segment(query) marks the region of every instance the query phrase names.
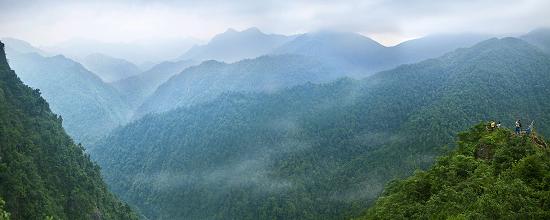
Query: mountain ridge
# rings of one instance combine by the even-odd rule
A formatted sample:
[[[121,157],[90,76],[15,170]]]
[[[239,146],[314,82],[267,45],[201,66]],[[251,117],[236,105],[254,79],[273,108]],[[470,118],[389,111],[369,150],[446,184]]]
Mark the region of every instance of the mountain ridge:
[[[195,60],[199,61],[212,60],[216,60],[228,62],[234,62],[245,59],[255,58],[267,54],[273,49],[293,38],[292,36],[288,36],[275,34],[265,34],[258,29],[253,27],[242,31],[237,31],[231,28],[224,32],[213,37],[207,44],[194,46],[178,58],[178,60]]]
[[[94,53],[87,56],[80,60],[80,63],[89,70],[97,75],[104,81],[108,83],[124,79],[129,77],[134,76],[142,72],[136,65],[126,60],[119,58],[112,57],[104,54],[98,53]]]
[[[95,219],[99,218],[116,219],[138,219],[136,214],[124,203],[111,194],[102,179],[98,166],[91,161],[81,145],[76,145],[73,141],[65,132],[62,126],[63,119],[50,111],[48,103],[40,95],[40,91],[24,85],[13,70],[11,70],[5,56],[4,44],[0,41],[0,132],[0,178],[0,217],[5,218],[7,213],[9,219]]]
[[[357,216],[376,199],[386,182],[392,179],[409,175],[417,168],[427,168],[442,151],[441,146],[452,144],[455,133],[481,120],[522,118],[527,121],[534,119],[540,122],[539,131],[543,134],[550,134],[550,118],[545,114],[550,108],[550,102],[544,101],[550,92],[543,86],[550,83],[550,57],[527,42],[512,38],[486,40],[469,48],[457,50],[440,57],[378,73],[361,80],[343,79],[323,84],[308,83],[270,93],[227,93],[210,102],[181,108],[161,114],[147,116],[117,130],[92,148],[94,158],[104,167],[106,180],[117,194],[138,207],[149,217],[201,219],[253,219],[273,217],[307,219],[344,219]],[[152,198],[155,202],[145,203],[142,198]],[[503,126],[513,126],[512,122],[504,121]]]
[[[35,53],[20,54],[15,51],[8,51],[7,55],[10,60],[10,65],[24,82],[32,87],[40,89],[43,95],[48,101],[52,107],[53,111],[63,116],[65,122],[64,125],[68,133],[79,142],[90,143],[96,140],[114,128],[126,122],[130,115],[129,108],[124,100],[120,96],[115,88],[110,85],[103,82],[100,77],[89,71],[79,63],[60,55],[49,57],[45,57]]]

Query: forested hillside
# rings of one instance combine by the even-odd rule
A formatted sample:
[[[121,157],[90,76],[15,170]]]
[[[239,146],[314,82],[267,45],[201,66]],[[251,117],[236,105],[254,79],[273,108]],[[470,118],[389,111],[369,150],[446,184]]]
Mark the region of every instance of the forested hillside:
[[[131,115],[131,111],[126,103],[115,89],[109,85],[105,83],[98,77],[86,69],[80,64],[61,55],[50,57],[46,57],[33,53],[19,53],[13,50],[8,50],[7,54],[10,61],[10,66],[16,71],[23,82],[32,87],[41,91],[43,96],[50,104],[53,112],[62,116],[64,120],[64,125],[67,132],[78,142],[89,143],[94,141],[106,134],[114,128],[126,122]]]
[[[162,112],[182,106],[187,106],[211,100],[224,92],[273,91],[298,85],[308,82],[318,83],[343,77],[362,78],[372,74],[376,71],[392,68],[400,64],[414,62],[426,58],[435,57],[460,47],[470,46],[486,37],[481,35],[448,35],[434,36],[408,41],[394,47],[386,47],[373,40],[358,34],[341,32],[321,31],[301,35],[270,52],[271,55],[259,57],[255,59],[245,60],[230,64],[225,64],[209,61],[195,68],[188,69],[162,85],[149,97],[143,103],[137,110],[134,118],[138,118],[148,113]],[[133,76],[130,80],[123,80],[126,91],[137,91],[132,94],[139,94],[138,90],[130,82],[134,81]],[[238,34],[234,33],[242,38],[246,30]],[[217,42],[221,40],[215,38],[212,42]],[[222,53],[225,49],[219,49]]]
[[[163,62],[154,66],[150,69],[144,72],[134,76],[111,83],[121,94],[123,98],[127,101],[131,108],[134,109],[140,106],[146,98],[153,94],[157,87],[164,83],[171,77],[178,74],[187,68],[191,66],[199,64],[197,61],[189,60],[182,60],[173,62],[169,61]]]
[[[462,33],[464,34],[436,34],[406,41],[390,48],[391,57],[396,64],[408,64],[422,61],[426,59],[435,58],[457,49],[470,47],[480,42],[492,38],[488,35]]]
[[[249,59],[230,64],[223,63],[215,61],[206,61],[197,66],[189,68],[171,78],[163,84],[149,97],[145,101],[136,112],[136,116],[139,117],[152,112],[156,113],[171,110],[181,106],[188,106],[211,101],[224,92],[274,92],[278,90],[310,82],[326,82],[345,76],[345,72],[335,69],[327,67],[322,63],[307,57],[295,55],[279,55],[277,56],[264,56],[253,59]]]
[[[550,54],[550,28],[541,28],[534,30],[520,37],[522,39],[536,46],[545,52],[549,54]]]
[[[437,159],[436,163],[428,171],[418,171],[414,175],[403,180],[395,181],[390,184],[376,203],[361,219],[546,219],[550,218],[550,207],[548,194],[550,189],[550,150],[542,138],[535,134],[518,136],[508,129],[488,129],[488,124],[482,123],[458,135],[457,149],[447,155]]]
[[[379,194],[389,180],[410,174],[415,168],[427,168],[443,150],[441,146],[453,147],[454,134],[479,121],[494,119],[503,121],[504,126],[511,126],[515,119],[536,120],[539,133],[550,135],[549,97],[550,71],[550,57],[526,42],[513,38],[487,40],[467,49],[461,49],[438,58],[385,71],[359,81],[348,79],[317,85],[311,83],[272,93],[256,94],[223,94],[214,101],[146,117],[114,132],[91,149],[92,154],[104,170],[106,180],[117,194],[143,211],[146,216],[156,219],[254,219],[270,218],[291,219],[343,219],[359,215]],[[224,64],[208,63],[214,67]]]
[[[0,41],[0,219],[4,219],[8,212],[11,219],[46,219],[50,217],[54,219],[138,219],[128,206],[121,202],[109,192],[101,177],[99,167],[89,160],[89,156],[85,154],[82,146],[75,144],[62,128],[62,119],[50,111],[48,103],[40,97],[40,91],[24,85],[17,76],[10,68],[5,57],[4,46]]]

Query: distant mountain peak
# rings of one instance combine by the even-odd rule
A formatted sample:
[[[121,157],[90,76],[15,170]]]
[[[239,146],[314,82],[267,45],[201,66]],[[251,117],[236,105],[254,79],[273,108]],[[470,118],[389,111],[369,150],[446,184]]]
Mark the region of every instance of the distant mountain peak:
[[[190,49],[184,54],[177,59],[182,60],[191,59],[201,61],[214,59],[226,62],[233,62],[248,58],[253,58],[267,54],[275,48],[278,47],[294,38],[292,37],[275,34],[266,34],[262,32],[256,27],[250,27],[250,28],[240,31],[230,28],[220,34],[215,35],[207,44],[195,46]]]
[[[236,30],[232,28],[228,28],[224,33],[238,33],[238,31],[236,31]]]
[[[263,35],[263,33],[259,28],[255,27],[252,27],[248,28],[242,31],[242,32],[257,33],[262,33]]]
[[[260,36],[261,37],[266,36],[268,35],[264,33],[259,30],[259,29],[255,27],[253,27],[240,31],[238,31],[232,28],[227,29],[226,31],[220,34],[216,35],[211,39],[209,43],[210,43],[223,40],[232,39],[237,39],[245,37],[256,37]]]
[[[221,65],[226,64],[225,62],[221,62],[216,60],[208,60],[204,61],[200,64],[203,65],[208,66]]]
[[[219,34],[215,36],[226,34],[232,34],[247,33],[251,33],[264,34],[259,28],[255,27],[250,27],[241,31],[239,31],[233,28],[229,28],[224,32],[220,34]]]

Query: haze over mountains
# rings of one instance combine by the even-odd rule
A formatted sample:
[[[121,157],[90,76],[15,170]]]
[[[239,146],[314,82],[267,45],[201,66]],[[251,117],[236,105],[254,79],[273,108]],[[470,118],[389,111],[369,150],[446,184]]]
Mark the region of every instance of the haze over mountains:
[[[40,91],[24,85],[10,68],[5,55],[4,44],[0,41],[0,204],[0,218],[7,219],[138,219],[136,214],[124,203],[111,194],[102,179],[98,166],[91,161],[81,145],[76,145],[70,137],[63,130],[61,117],[52,113],[47,102],[40,95]]]
[[[130,77],[139,74],[141,71],[136,65],[125,60],[108,56],[103,54],[99,54],[95,53],[87,56],[80,61],[87,69],[97,74],[104,81],[109,83]]]
[[[57,80],[53,76],[46,79],[33,78],[37,74],[43,76],[38,69],[27,69],[38,64],[20,62],[39,62],[36,56],[32,59],[14,59],[13,68],[21,74],[23,80],[32,86],[43,90],[46,99],[50,101],[55,112],[59,111],[66,119],[68,132],[80,141],[92,141],[106,134],[114,127],[125,124],[130,117],[135,119],[152,112],[162,112],[179,107],[211,100],[224,92],[237,91],[274,91],[308,82],[323,82],[341,77],[353,77],[358,78],[370,75],[376,70],[385,69],[422,58],[434,57],[462,46],[469,46],[477,39],[482,40],[485,36],[478,35],[449,35],[409,41],[395,47],[385,47],[366,37],[357,34],[325,31],[305,34],[298,36],[288,36],[263,33],[256,28],[251,28],[240,32],[231,29],[215,37],[206,45],[194,47],[182,56],[191,60],[167,61],[140,73],[136,65],[124,60],[109,57],[104,55],[92,54],[83,60],[83,65],[106,83],[97,82],[92,86],[79,86],[70,80]],[[36,48],[22,41],[7,41],[8,48],[18,48],[17,53],[24,57],[31,57],[27,53],[52,54]],[[188,71],[183,71],[188,67],[199,64],[201,60],[218,59],[232,61],[244,58],[252,59],[233,64],[225,64],[213,65],[217,62],[208,62]],[[77,98],[72,101],[61,97],[63,104],[57,104],[56,98],[50,94],[55,92],[60,93],[60,87],[74,88],[63,92]],[[78,72],[89,72],[75,65],[71,67],[57,66],[55,72],[64,72],[69,73],[79,68]],[[92,99],[83,103],[98,103],[93,107],[74,106],[78,100]],[[90,109],[104,109],[95,111],[85,121],[79,113]],[[83,125],[82,121],[90,122],[95,129],[83,131],[88,125]],[[298,73],[292,78],[281,78],[281,74],[287,74],[291,72]],[[255,79],[244,77],[244,73],[261,78]],[[428,42],[432,42],[438,48],[433,50]],[[33,75],[32,80],[24,76],[29,74]],[[88,80],[83,79],[81,83],[89,84]],[[54,67],[44,65],[44,70]],[[80,81],[79,77],[74,77],[75,82]],[[241,75],[241,79],[237,81],[237,75]],[[317,74],[308,75],[309,71]],[[168,79],[177,75],[172,81]],[[106,45],[97,49],[102,50]],[[268,56],[256,58],[263,55]]]
[[[112,84],[126,99],[132,108],[138,108],[144,101],[148,97],[162,84],[168,80],[171,77],[181,72],[189,67],[199,64],[199,62],[192,60],[183,60],[181,61],[165,61],[154,66],[150,69],[137,75],[114,82]]]
[[[34,88],[40,89],[41,93],[51,105],[52,111],[60,115],[64,118],[64,125],[68,132],[76,141],[88,143],[106,134],[112,129],[120,125],[125,124],[131,115],[131,111],[126,103],[115,89],[101,80],[98,76],[88,70],[78,63],[61,55],[49,57],[45,57],[35,53],[19,53],[8,46],[7,54],[11,67],[16,70],[18,75],[25,83]]]
[[[132,62],[102,51],[88,51],[81,63],[65,56],[38,49],[23,41],[6,39],[8,62],[24,83],[40,91],[68,133],[78,142],[82,142],[92,158],[98,163],[111,190],[149,219],[344,219],[361,216],[377,199],[389,180],[410,175],[415,168],[428,168],[443,151],[442,146],[453,148],[455,133],[484,120],[502,120],[509,128],[513,119],[536,120],[538,133],[550,135],[550,89],[550,33],[550,29],[538,29],[518,37],[492,38],[488,35],[470,34],[432,35],[388,47],[360,34],[334,31],[320,31],[291,36],[261,33],[256,27],[241,31],[229,30],[216,36],[206,44],[181,51],[178,59],[163,61],[145,70]]]
[[[470,0],[466,1],[325,0],[235,1],[162,0],[82,1],[52,0],[0,1],[0,188],[0,220],[277,220],[448,219],[550,219],[550,144],[544,139],[550,132],[550,0],[511,1]]]
[[[377,71],[387,69],[405,63],[409,63],[428,58],[436,57],[460,47],[466,47],[489,37],[488,36],[471,34],[430,36],[426,39],[420,39],[409,41],[394,47],[386,47],[368,38],[358,34],[328,31],[309,33],[293,37],[284,38],[280,35],[268,35],[261,33],[256,27],[240,32],[229,30],[215,37],[206,45],[191,49],[184,57],[200,60],[205,59],[217,59],[207,54],[223,54],[228,60],[229,55],[245,58],[259,56],[263,54],[243,56],[240,52],[235,55],[234,51],[253,51],[256,42],[269,42],[264,44],[268,47],[273,47],[272,41],[281,45],[268,51],[265,46],[261,49],[267,52],[267,57],[263,57],[231,64],[226,68],[209,68],[213,65],[201,65],[193,69],[193,73],[183,72],[163,85],[147,100],[138,109],[135,115],[139,116],[151,112],[162,112],[179,107],[214,98],[221,93],[229,91],[260,91],[275,90],[307,82],[320,82],[345,77],[361,78],[372,74]],[[285,78],[288,83],[268,84],[277,80],[279,72],[269,72],[274,70],[299,72],[308,69],[310,61],[285,63],[268,61],[280,59],[281,55],[300,55],[295,58],[318,61],[318,69],[330,69],[329,73],[321,78],[311,75],[298,78]],[[234,76],[246,74],[262,75],[263,80],[250,81],[248,77],[243,77],[237,83]],[[201,54],[194,57],[190,54]],[[243,87],[244,83],[251,85]],[[210,83],[214,81],[220,85]],[[191,103],[188,99],[195,99]],[[216,53],[211,51],[224,51]],[[287,43],[280,44],[283,40]],[[198,99],[194,97],[204,97]]]
[[[200,61],[211,60],[216,60],[226,62],[233,62],[245,59],[255,58],[267,54],[276,48],[293,39],[293,36],[289,36],[274,34],[264,34],[257,28],[253,27],[242,31],[237,31],[231,28],[226,31],[225,32],[215,36],[206,45],[196,46],[192,47],[189,51],[179,57],[180,60],[188,60],[188,59]]]
[[[188,106],[209,101],[226,92],[274,92],[283,88],[287,88],[309,82],[327,82],[346,75],[338,70],[327,67],[322,63],[307,57],[295,55],[279,55],[277,56],[264,56],[254,59],[249,59],[230,64],[221,63],[216,61],[206,61],[197,66],[188,68],[161,85],[143,104],[136,112],[138,117],[150,112],[163,112],[174,109],[181,106]]]
[[[189,38],[184,39],[147,40],[135,42],[107,43],[86,39],[76,39],[43,48],[44,50],[49,51],[55,54],[62,54],[73,59],[79,60],[89,55],[98,53],[126,60],[135,64],[142,69],[147,69],[160,62],[175,58],[195,44],[199,43],[200,41]]]
[[[550,28],[540,28],[535,30],[534,30],[526,34],[521,36],[521,40],[522,39],[538,47],[542,50],[547,53],[550,53]]]
[[[110,136],[91,148],[92,155],[103,168],[104,174],[116,193],[151,217],[157,219],[259,219],[273,217],[288,219],[344,219],[359,214],[375,200],[388,180],[410,174],[416,167],[428,167],[441,152],[441,146],[452,143],[455,133],[482,120],[523,118],[526,122],[536,118],[538,132],[544,135],[550,134],[550,118],[546,113],[550,110],[549,91],[545,85],[550,84],[550,56],[531,44],[517,38],[488,39],[470,48],[457,50],[440,57],[378,73],[361,80],[344,79],[325,84],[307,84],[272,93],[246,94],[225,94],[210,102],[179,109],[162,114],[147,116],[113,132]],[[510,122],[504,120],[504,126],[513,126]]]

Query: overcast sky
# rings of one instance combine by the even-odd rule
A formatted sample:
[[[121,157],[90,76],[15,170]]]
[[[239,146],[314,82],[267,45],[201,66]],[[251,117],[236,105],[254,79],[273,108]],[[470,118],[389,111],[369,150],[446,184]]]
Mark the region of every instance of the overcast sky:
[[[370,37],[386,45],[392,45],[401,41],[434,33],[471,32],[495,34],[526,32],[537,27],[550,27],[550,1],[544,0],[436,0],[355,0],[343,1],[312,0],[306,1],[284,0],[244,0],[222,1],[217,0],[185,1],[168,0],[164,1],[124,0],[120,1],[42,0],[0,0],[0,36],[8,36],[23,39],[37,45],[45,46],[75,38],[91,39],[106,42],[128,42],[150,40],[160,40],[189,37],[206,40],[228,28],[240,30],[255,26],[268,33],[294,34],[321,29],[332,29],[357,32]]]

